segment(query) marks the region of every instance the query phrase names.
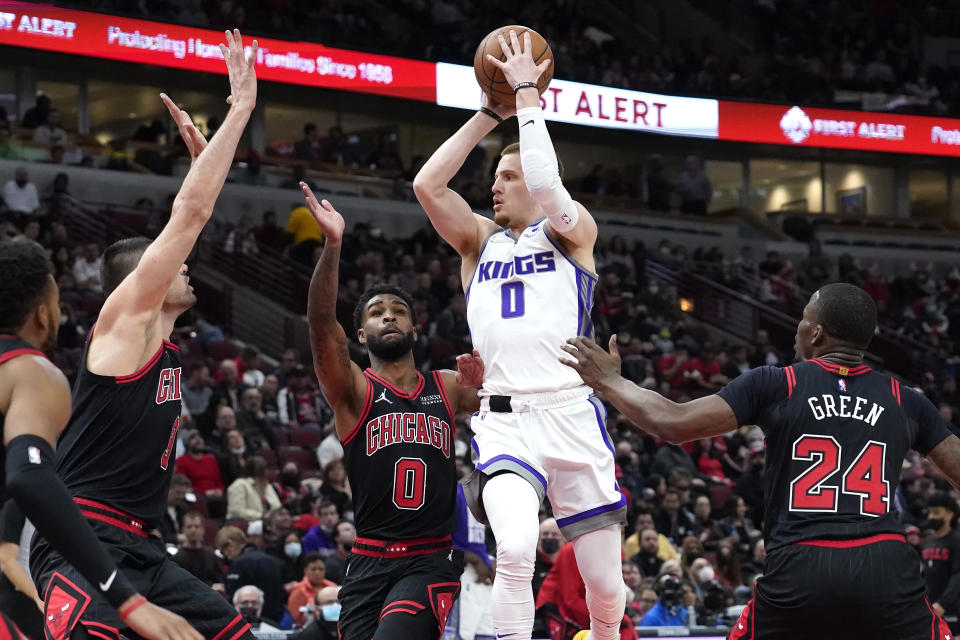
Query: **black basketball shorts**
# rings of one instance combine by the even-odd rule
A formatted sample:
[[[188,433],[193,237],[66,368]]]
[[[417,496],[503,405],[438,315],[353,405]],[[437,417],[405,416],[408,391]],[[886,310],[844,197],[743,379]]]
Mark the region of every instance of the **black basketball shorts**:
[[[828,541],[809,541],[777,548],[767,555],[765,572],[755,586],[754,595],[731,630],[728,640],[859,640],[946,640],[952,636],[948,627],[933,611],[926,597],[917,554],[900,535],[884,534],[856,540]]]
[[[345,571],[344,583],[339,595],[341,610],[339,628],[341,640],[435,640],[440,637],[453,604],[459,595],[460,579],[463,569],[463,552],[452,548],[448,537],[440,538],[386,542],[357,537]]]
[[[162,541],[144,533],[145,527],[135,519],[106,506],[85,501],[82,509],[95,533],[114,561],[136,590],[154,604],[183,617],[208,640],[255,640],[250,627],[223,597],[175,563],[168,554]],[[99,589],[91,585],[44,540],[37,535],[32,545],[30,564],[32,574],[45,605],[44,625],[49,640],[80,638],[95,640],[116,640],[141,637],[126,627],[116,611],[100,594]]]

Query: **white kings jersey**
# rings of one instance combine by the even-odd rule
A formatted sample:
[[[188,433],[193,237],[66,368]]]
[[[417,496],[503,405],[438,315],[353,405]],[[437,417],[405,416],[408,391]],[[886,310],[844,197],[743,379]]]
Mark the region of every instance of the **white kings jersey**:
[[[593,323],[590,315],[597,276],[573,261],[559,243],[548,235],[546,218],[528,227],[516,241],[507,228],[488,237],[481,249],[477,265],[467,290],[467,316],[474,347],[478,350],[485,363],[485,375],[481,395],[514,395],[559,391],[584,386],[578,373],[557,360],[566,354],[559,348],[571,337],[593,335]]]

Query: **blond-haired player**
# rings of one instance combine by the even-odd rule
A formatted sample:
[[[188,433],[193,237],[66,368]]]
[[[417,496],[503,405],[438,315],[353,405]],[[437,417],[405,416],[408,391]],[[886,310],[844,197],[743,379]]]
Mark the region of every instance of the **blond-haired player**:
[[[626,599],[620,568],[620,529],[627,508],[615,480],[613,450],[606,433],[604,408],[574,372],[560,363],[561,346],[569,335],[592,335],[590,313],[596,277],[593,250],[598,227],[584,206],[572,200],[561,181],[557,160],[541,111],[536,81],[551,62],[533,63],[529,33],[521,44],[513,31],[509,43],[500,38],[506,61],[488,59],[500,68],[515,91],[520,141],[502,151],[493,186],[494,220],[473,213],[465,200],[447,186],[470,152],[502,119],[513,115],[513,110],[483,99],[483,108],[430,157],[413,182],[416,195],[438,232],[462,257],[462,283],[468,299],[468,319],[474,343],[486,364],[481,410],[472,420],[474,458],[477,470],[475,504],[480,501],[497,540],[497,572],[491,597],[496,638],[525,640],[531,637],[534,612],[531,584],[538,534],[538,508],[545,495],[549,498],[562,533],[573,543],[587,591],[592,640],[611,640],[618,636]]]

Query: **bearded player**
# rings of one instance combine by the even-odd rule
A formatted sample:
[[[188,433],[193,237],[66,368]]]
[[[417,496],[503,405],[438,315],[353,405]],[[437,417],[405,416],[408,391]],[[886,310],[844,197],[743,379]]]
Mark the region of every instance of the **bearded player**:
[[[221,45],[230,82],[230,108],[219,130],[208,145],[187,115],[162,95],[194,159],[173,205],[169,221],[154,241],[138,238],[119,241],[105,251],[101,277],[106,300],[90,335],[77,374],[72,415],[58,443],[57,471],[102,543],[106,545],[128,581],[153,601],[182,615],[207,638],[254,638],[249,626],[220,595],[173,562],[160,539],[148,534],[163,518],[173,467],[171,460],[181,413],[179,349],[168,340],[177,317],[196,303],[184,263],[212,212],[256,100],[256,40],[247,60],[238,31],[225,33],[228,46]],[[45,593],[47,636],[49,640],[93,637],[112,640],[128,634],[124,612],[120,615],[100,596],[96,587],[71,567],[46,539],[34,539],[30,568],[41,593]]]
[[[143,599],[117,567],[80,513],[55,471],[53,444],[70,416],[70,388],[62,372],[45,357],[42,350],[55,346],[60,317],[58,289],[49,260],[41,246],[31,241],[15,240],[0,243],[0,323],[0,435],[4,444],[0,444],[0,507],[11,497],[36,527],[90,583],[99,585],[97,592],[122,615],[128,609],[127,624],[144,637],[170,639],[201,638],[183,619],[149,604],[130,609]],[[0,612],[0,637],[19,637]]]
[[[470,423],[476,435],[472,445],[478,475],[468,488],[482,485],[478,492],[467,491],[478,519],[487,518],[497,540],[497,571],[492,594],[492,614],[497,637],[525,640],[531,637],[535,606],[531,586],[539,529],[539,504],[548,495],[561,531],[572,542],[587,592],[592,627],[578,636],[602,640],[617,639],[626,596],[620,568],[620,525],[624,523],[626,505],[615,479],[613,448],[606,436],[604,408],[578,376],[557,361],[566,332],[590,336],[593,290],[597,280],[593,251],[598,226],[583,205],[573,201],[561,181],[557,160],[540,105],[536,82],[551,60],[535,65],[528,33],[522,48],[514,31],[510,33],[510,46],[500,37],[506,61],[487,59],[500,68],[515,91],[520,140],[502,151],[493,186],[494,220],[473,213],[464,199],[447,186],[473,148],[513,111],[483,98],[483,108],[430,157],[415,179],[414,190],[437,231],[462,257],[462,283],[468,299],[468,319],[473,340],[486,366],[480,411]]]
[[[764,474],[766,566],[755,587],[754,596],[730,632],[729,640],[875,640],[951,640],[951,631],[929,603],[916,552],[905,541],[903,524],[893,506],[904,458],[910,448],[928,456],[955,484],[960,484],[960,439],[950,433],[933,404],[920,393],[865,365],[864,355],[877,327],[877,306],[864,290],[846,283],[827,284],[812,295],[795,334],[797,363],[785,368],[762,366],[743,374],[714,395],[678,405],[653,391],[641,389],[619,375],[620,359],[612,336],[608,353],[590,341],[574,337],[564,349],[577,360],[563,360],[637,426],[669,442],[678,443],[720,435],[744,425],[761,425],[766,437],[767,468]]]
[[[337,436],[341,440],[354,503],[357,532],[339,598],[342,605],[339,626],[341,640],[434,640],[442,633],[450,609],[459,592],[464,554],[452,547],[451,533],[457,528],[457,478],[455,460],[455,413],[479,408],[477,392],[483,373],[481,360],[470,356],[458,357],[458,372],[434,371],[425,376],[415,368],[413,349],[417,334],[413,303],[408,293],[391,285],[375,285],[362,294],[353,315],[358,338],[367,348],[372,366],[363,372],[349,358],[346,334],[336,319],[339,260],[345,220],[326,200],[319,203],[306,184],[300,183],[308,205],[327,240],[311,280],[308,303],[308,316],[315,369],[326,399],[334,410]]]

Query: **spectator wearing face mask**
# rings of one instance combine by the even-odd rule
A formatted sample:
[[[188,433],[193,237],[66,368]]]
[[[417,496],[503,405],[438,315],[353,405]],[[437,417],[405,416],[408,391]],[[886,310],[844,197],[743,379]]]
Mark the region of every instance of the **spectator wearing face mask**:
[[[264,597],[263,591],[252,585],[245,585],[236,591],[233,598],[234,607],[255,632],[277,632],[281,631],[277,622],[263,617]]]
[[[229,487],[235,480],[245,474],[248,459],[250,455],[247,451],[244,436],[237,430],[233,428],[226,431],[224,437],[226,451],[218,461],[223,483]],[[229,407],[222,407],[221,410],[232,412]]]
[[[288,640],[338,640],[338,625],[341,609],[338,599],[340,587],[325,587],[317,591],[314,602],[314,609],[313,620],[299,633],[290,636]]]
[[[960,534],[955,529],[960,509],[956,500],[945,492],[936,492],[928,499],[928,516],[921,528],[929,532],[920,549],[923,563],[923,573],[932,607],[937,614],[954,620],[950,625],[952,629],[960,627],[956,619],[960,609]]]
[[[326,557],[326,578],[336,584],[342,584],[349,553],[351,552],[356,536],[356,529],[353,523],[348,520],[342,520],[337,523],[334,531],[333,538],[336,545],[336,552]]]
[[[217,534],[214,545],[228,564],[225,586],[225,594],[237,604],[237,595],[244,586],[254,585],[260,592],[260,609],[257,613],[258,620],[261,611],[268,620],[278,620],[282,617],[286,595],[281,576],[280,568],[274,558],[259,550],[251,543],[244,532],[234,526],[224,526]]]
[[[280,504],[288,504],[299,503],[309,492],[300,480],[300,466],[295,462],[285,462],[280,472],[280,477],[273,483],[273,487],[280,499]]]

